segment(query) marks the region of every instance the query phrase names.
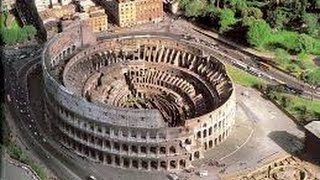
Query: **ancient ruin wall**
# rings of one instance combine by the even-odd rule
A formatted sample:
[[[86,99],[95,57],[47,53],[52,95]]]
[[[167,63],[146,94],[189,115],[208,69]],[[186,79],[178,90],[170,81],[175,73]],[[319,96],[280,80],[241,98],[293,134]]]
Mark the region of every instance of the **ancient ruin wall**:
[[[203,157],[203,153],[213,148],[222,142],[231,133],[234,122],[235,108],[235,96],[231,81],[227,76],[222,63],[212,57],[204,57],[200,49],[170,35],[155,36],[150,34],[140,35],[124,35],[120,37],[111,39],[107,38],[96,43],[92,37],[84,41],[81,37],[84,32],[76,25],[69,30],[60,34],[48,43],[43,53],[43,71],[45,86],[47,118],[52,122],[52,128],[56,131],[61,143],[73,149],[78,154],[111,166],[148,170],[177,170],[186,168],[195,160]],[[89,87],[94,81],[96,73],[107,72],[111,75],[118,78],[122,75],[119,70],[135,73],[130,77],[137,91],[136,97],[142,99],[150,93],[156,95],[165,91],[165,95],[169,94],[174,97],[176,102],[185,103],[194,113],[174,125],[169,126],[160,109],[149,109],[125,107],[120,103],[116,106],[108,101],[102,102],[90,100],[84,96],[83,91],[88,89],[93,99],[97,90]],[[144,80],[138,71],[142,69],[155,68],[154,72],[161,72],[160,80]],[[199,109],[195,102],[188,99],[197,100],[203,107]],[[196,96],[202,93],[209,96],[202,99]],[[192,90],[197,83],[203,90]],[[86,80],[84,84],[74,85],[82,79]],[[193,68],[184,59],[189,59],[193,64]],[[122,87],[120,83],[111,82],[117,86]],[[123,92],[130,93],[128,86]],[[107,83],[113,78],[105,77]],[[128,94],[121,99],[127,100]],[[204,99],[211,99],[210,103]],[[89,67],[90,71],[83,67]],[[156,76],[151,74],[149,78]],[[174,92],[180,89],[179,93]],[[98,95],[97,97],[106,97]]]

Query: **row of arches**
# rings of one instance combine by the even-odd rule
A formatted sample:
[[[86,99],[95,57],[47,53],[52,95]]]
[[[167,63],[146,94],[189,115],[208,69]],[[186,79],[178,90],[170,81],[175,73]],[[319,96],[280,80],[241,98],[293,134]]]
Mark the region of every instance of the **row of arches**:
[[[66,136],[75,140],[80,143],[85,144],[93,148],[100,149],[101,151],[112,152],[120,154],[125,154],[133,156],[160,156],[175,155],[179,154],[178,148],[173,145],[169,146],[149,145],[144,145],[136,143],[129,143],[131,142],[126,143],[122,141],[115,141],[114,139],[99,137],[89,134],[71,126],[67,124],[60,124],[59,128]]]
[[[121,155],[117,155],[113,153],[109,153],[97,150],[89,146],[80,143],[69,138],[68,136],[62,135],[61,138],[61,142],[63,145],[73,149],[79,154],[95,161],[101,162],[105,164],[125,168],[129,168],[147,170],[174,170],[183,169],[188,166],[190,162],[186,158],[170,159],[171,158],[165,159],[160,159],[134,158],[126,156]]]
[[[54,67],[55,66],[60,62],[64,60],[68,57],[69,57],[75,52],[76,48],[76,46],[74,45],[72,45],[70,46],[65,49],[61,51],[60,52],[55,58],[51,59],[51,67]]]
[[[61,118],[59,122],[63,126],[74,127],[82,131],[95,134],[102,137],[111,138],[111,137],[115,138],[115,137],[120,140],[129,140],[142,142],[147,141],[156,141],[156,142],[165,140],[166,136],[164,132],[159,132],[152,130],[143,130],[135,129],[121,128],[114,126],[101,124],[87,121],[83,120],[74,113],[70,111],[59,105],[55,104],[54,106],[56,110]]]

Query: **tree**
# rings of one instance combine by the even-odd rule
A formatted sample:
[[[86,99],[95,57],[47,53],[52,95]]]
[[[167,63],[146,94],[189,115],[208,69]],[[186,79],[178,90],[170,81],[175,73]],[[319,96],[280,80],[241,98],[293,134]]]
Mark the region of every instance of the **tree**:
[[[14,44],[17,40],[18,39],[17,37],[17,33],[14,31],[6,29],[5,31],[4,29],[4,33],[5,35],[3,37],[3,42],[8,45],[10,45]]]
[[[257,20],[253,22],[249,25],[249,26],[247,34],[247,41],[252,45],[257,47],[261,47],[267,43],[272,35],[272,31],[269,25],[263,20]]]
[[[210,3],[205,9],[206,15],[212,18],[214,18],[218,17],[218,16],[220,12],[220,8],[217,8],[214,4]]]
[[[312,10],[319,9],[320,9],[320,0],[310,0],[310,5]]]
[[[221,32],[225,32],[231,29],[231,26],[235,24],[237,21],[237,19],[235,17],[235,13],[230,9],[224,9],[220,11],[219,17],[220,21],[219,22],[220,27],[219,30]]]
[[[298,39],[300,47],[300,51],[303,52],[310,53],[314,48],[314,42],[315,40],[313,38],[306,34],[300,34]]]
[[[288,65],[289,67],[291,63],[290,54],[286,51],[283,49],[279,48],[275,50],[275,62],[279,64],[283,64],[287,69]]]
[[[229,4],[229,7],[234,9],[234,10],[238,9],[240,10],[247,7],[247,3],[246,0],[226,0],[225,3],[225,4]]]
[[[314,69],[308,72],[307,77],[308,82],[315,86],[319,86],[320,84],[320,68],[315,68],[317,69]]]
[[[282,96],[281,100],[280,98],[280,103],[282,107],[287,108],[290,104],[291,100],[287,97],[286,96]]]
[[[305,28],[306,32],[311,36],[316,37],[318,35],[320,26],[319,28],[318,18],[316,14],[308,13],[307,13],[301,18],[303,18],[303,22],[304,22],[306,27]]]
[[[23,27],[23,31],[27,34],[28,38],[30,38],[30,39],[34,37],[37,32],[36,28],[34,26],[30,25],[27,25]]]
[[[299,35],[297,32],[291,31],[281,30],[283,31],[279,31],[273,35],[271,40],[268,45],[272,45],[276,48],[282,48],[288,51],[293,52],[300,52],[299,39]]]
[[[281,7],[277,7],[274,11],[268,11],[268,21],[273,28],[282,29],[290,20],[290,18],[288,16],[288,12],[284,11]]]
[[[200,16],[206,12],[204,11],[207,5],[208,5],[206,0],[183,0],[181,4],[181,6],[184,10],[187,17],[196,17]]]

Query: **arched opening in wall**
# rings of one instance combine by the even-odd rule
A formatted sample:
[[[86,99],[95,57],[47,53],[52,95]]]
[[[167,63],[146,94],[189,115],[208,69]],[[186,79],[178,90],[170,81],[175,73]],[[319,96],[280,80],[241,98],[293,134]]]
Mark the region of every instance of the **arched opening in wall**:
[[[70,148],[71,147],[71,143],[70,139],[67,139],[67,144]]]
[[[206,151],[208,147],[207,145],[207,142],[204,142],[204,147]]]
[[[147,170],[148,168],[148,162],[147,161],[143,161],[141,162],[142,168],[143,168]]]
[[[133,145],[132,144],[131,149],[133,153],[138,153],[138,149],[137,146]]]
[[[107,160],[107,164],[112,164],[112,157],[109,155],[107,155],[106,160]]]
[[[206,138],[207,136],[207,130],[204,130],[203,133],[203,138]]]
[[[185,144],[192,144],[192,143],[191,139],[186,139],[185,142]]]
[[[214,143],[215,147],[218,143],[217,140],[217,138],[215,138]]]
[[[99,133],[102,133],[102,129],[101,126],[98,126],[98,129],[97,129]]]
[[[182,158],[179,162],[180,169],[181,168],[185,168],[186,166],[186,161],[183,159]]]
[[[194,154],[194,158],[197,159],[201,158],[200,157],[200,152],[198,151],[197,150]]]
[[[146,134],[147,133],[143,132],[141,134],[141,139],[146,139]]]
[[[176,148],[173,146],[172,145],[169,149],[169,151],[171,154],[175,154],[176,152]]]
[[[209,142],[209,148],[212,148],[213,146],[213,141],[211,139]]]
[[[197,134],[197,138],[201,138],[201,132],[200,130]]]
[[[166,148],[165,147],[161,147],[160,150],[161,155],[162,154],[166,154]]]
[[[128,158],[124,158],[123,161],[123,163],[124,167],[129,168],[130,166],[130,162]]]
[[[74,141],[72,141],[72,148],[75,149],[76,149],[76,142]]]
[[[192,153],[190,153],[189,156],[189,160],[192,161],[193,160]]]
[[[157,148],[155,147],[150,147],[150,151],[152,154],[156,154],[157,152]]]
[[[119,156],[115,156],[115,165],[120,166],[120,157]]]
[[[105,130],[105,132],[108,136],[110,133],[110,128],[106,127]]]
[[[131,137],[134,138],[138,137],[137,136],[137,133],[134,131],[131,132]]]
[[[221,133],[218,138],[219,138],[219,143],[220,143],[222,139],[221,138]]]
[[[120,147],[119,143],[115,142],[114,143],[114,149],[118,151],[120,151]]]
[[[103,144],[103,140],[100,138],[98,138],[98,144],[101,148]]]
[[[166,161],[161,161],[160,166],[162,169],[166,170],[167,169],[167,165]]]
[[[145,146],[141,146],[140,148],[140,152],[146,154],[147,152],[147,148]]]
[[[105,147],[109,149],[111,148],[111,144],[109,140],[105,140]]]
[[[94,136],[90,135],[89,134],[90,138],[90,143],[94,144]]]
[[[136,160],[132,160],[132,167],[139,169],[137,168],[139,168],[138,163],[138,161]]]
[[[83,145],[79,143],[78,148],[78,152],[82,153],[83,147]]]
[[[71,53],[71,49],[69,48],[67,48],[67,54],[70,55]]]
[[[80,135],[81,134],[80,131],[76,130],[76,136],[77,138],[81,138]]]
[[[85,154],[88,158],[89,156],[89,152],[88,147],[85,147]]]
[[[103,157],[103,153],[101,152],[99,152],[99,161],[103,162],[104,158]]]
[[[90,149],[90,156],[92,159],[96,159],[96,152],[94,150]]]
[[[124,137],[128,137],[128,131],[123,130],[122,133],[123,138]]]
[[[114,136],[118,136],[119,134],[119,130],[118,129],[114,129]]]
[[[153,170],[157,170],[158,168],[158,162],[154,161],[151,161],[151,167]]]
[[[175,160],[171,160],[170,163],[170,169],[176,169],[177,167],[176,161]]]
[[[154,133],[150,132],[150,138],[152,139],[156,139],[157,135],[158,134]]]
[[[75,51],[76,47],[75,45],[72,45],[72,51]]]
[[[65,49],[63,52],[63,57],[64,59],[67,55]]]
[[[209,130],[208,134],[209,132],[209,136],[213,135],[212,134],[212,127],[210,127]]]
[[[126,152],[128,152],[128,145],[124,144],[122,146],[122,150]]]

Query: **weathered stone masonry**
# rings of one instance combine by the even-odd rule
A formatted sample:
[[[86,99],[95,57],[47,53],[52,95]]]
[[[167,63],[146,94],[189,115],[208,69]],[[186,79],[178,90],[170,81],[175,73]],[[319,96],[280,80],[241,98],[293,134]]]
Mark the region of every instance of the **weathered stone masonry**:
[[[186,168],[195,160],[203,157],[203,153],[213,148],[222,142],[231,133],[235,114],[235,95],[232,83],[225,72],[224,65],[212,56],[204,56],[202,51],[193,45],[176,37],[163,35],[124,35],[120,37],[96,41],[94,37],[76,24],[64,32],[58,35],[46,45],[43,55],[43,73],[45,82],[47,118],[52,122],[52,127],[56,132],[62,144],[73,149],[76,153],[107,165],[123,168],[129,168],[145,170],[177,170]],[[80,38],[86,33],[86,39]]]

